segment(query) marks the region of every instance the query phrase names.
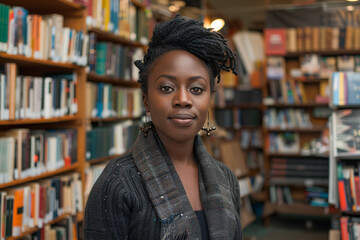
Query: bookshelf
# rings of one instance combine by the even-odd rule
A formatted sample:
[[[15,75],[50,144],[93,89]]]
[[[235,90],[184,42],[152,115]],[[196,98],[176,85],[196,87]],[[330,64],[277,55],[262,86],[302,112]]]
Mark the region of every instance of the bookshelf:
[[[130,65],[125,66],[127,72],[123,75],[117,75],[109,70],[103,74],[98,74],[89,66],[96,63],[87,58],[92,54],[90,36],[96,36],[95,42],[105,42],[112,46],[127,47],[134,58],[140,58],[138,48],[142,52],[146,51],[147,27],[142,26],[143,33],[135,27],[148,22],[138,20],[138,24],[131,23],[130,33],[105,30],[101,25],[88,26],[90,6],[84,6],[73,1],[63,0],[46,1],[42,0],[26,1],[16,1],[0,0],[0,10],[11,11],[4,5],[22,7],[27,16],[36,16],[39,20],[39,30],[44,32],[38,39],[35,30],[29,30],[29,35],[16,35],[27,39],[32,36],[32,44],[40,44],[40,49],[34,48],[26,52],[21,43],[14,43],[15,52],[8,52],[11,39],[3,40],[5,28],[0,28],[2,34],[0,42],[0,64],[4,69],[0,68],[0,161],[0,197],[1,205],[9,208],[0,207],[0,212],[5,221],[1,221],[0,232],[5,239],[22,239],[31,235],[40,239],[52,239],[51,234],[55,234],[62,225],[72,229],[74,239],[82,239],[83,213],[86,202],[86,187],[92,187],[87,182],[89,169],[94,166],[104,164],[109,160],[125,153],[135,138],[142,111],[139,85],[136,81],[137,77],[136,72]],[[107,151],[105,155],[88,159],[87,140],[88,132],[95,128],[111,128],[112,125],[119,132],[121,127],[127,127],[131,135],[121,135],[128,145],[120,146],[122,151]],[[88,115],[89,104],[94,96],[88,94],[89,85],[96,86],[100,85],[119,100],[125,97],[128,105],[111,105],[116,107],[106,115]],[[52,24],[49,16],[54,16],[62,18],[63,27],[54,32],[63,33],[64,41],[68,41],[69,49],[61,48],[59,55],[51,53],[54,49],[48,48],[47,37],[51,36],[51,31],[47,31],[47,24]],[[126,12],[128,21],[135,21],[138,14],[144,16],[148,8],[145,4],[130,0],[125,3],[136,12],[136,16]],[[35,202],[37,216],[29,216],[29,207],[24,203]],[[52,200],[62,203],[57,208],[44,211],[42,206],[48,206]],[[18,222],[19,216],[15,212],[22,204],[25,209],[21,216],[26,222]],[[75,203],[71,204],[63,197],[71,195]],[[134,60],[127,55],[122,59],[130,64]],[[48,192],[54,196],[51,200],[43,197]],[[28,17],[26,23],[34,27],[36,23],[30,21]],[[68,186],[61,188],[61,194],[55,193],[54,189],[59,190],[61,186]],[[107,104],[112,103],[110,95]],[[122,114],[115,114],[119,109]],[[134,34],[140,34],[134,39]],[[119,67],[113,63],[112,67]],[[39,50],[39,55],[34,53]],[[17,151],[15,156],[15,146]]]

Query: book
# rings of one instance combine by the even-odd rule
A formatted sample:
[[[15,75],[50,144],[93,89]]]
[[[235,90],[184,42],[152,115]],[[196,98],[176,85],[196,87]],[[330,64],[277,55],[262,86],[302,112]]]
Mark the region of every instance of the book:
[[[265,51],[266,55],[285,55],[286,53],[287,48],[286,35],[286,29],[282,28],[267,28],[264,33],[265,39]]]

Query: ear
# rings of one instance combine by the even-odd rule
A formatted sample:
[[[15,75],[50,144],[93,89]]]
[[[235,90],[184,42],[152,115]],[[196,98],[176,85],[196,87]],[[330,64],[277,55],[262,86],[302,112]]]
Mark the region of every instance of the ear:
[[[142,94],[143,103],[145,108],[145,111],[148,112],[150,111],[149,103],[148,98],[145,94]]]

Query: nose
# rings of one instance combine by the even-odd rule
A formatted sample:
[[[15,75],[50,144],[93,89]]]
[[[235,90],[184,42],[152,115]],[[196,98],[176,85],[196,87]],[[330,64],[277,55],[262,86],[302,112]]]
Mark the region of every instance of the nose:
[[[192,94],[186,89],[184,89],[182,88],[177,90],[175,95],[174,96],[174,106],[177,107],[182,107],[191,108],[192,106],[192,102],[190,94]]]

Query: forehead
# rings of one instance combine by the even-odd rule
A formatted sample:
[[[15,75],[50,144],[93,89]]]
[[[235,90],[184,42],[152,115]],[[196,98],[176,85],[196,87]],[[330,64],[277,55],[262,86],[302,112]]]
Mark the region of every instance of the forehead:
[[[188,74],[192,74],[206,76],[209,80],[210,76],[208,67],[201,59],[187,51],[183,50],[171,50],[161,55],[154,61],[150,70],[150,75],[165,71],[180,72],[185,72]]]

